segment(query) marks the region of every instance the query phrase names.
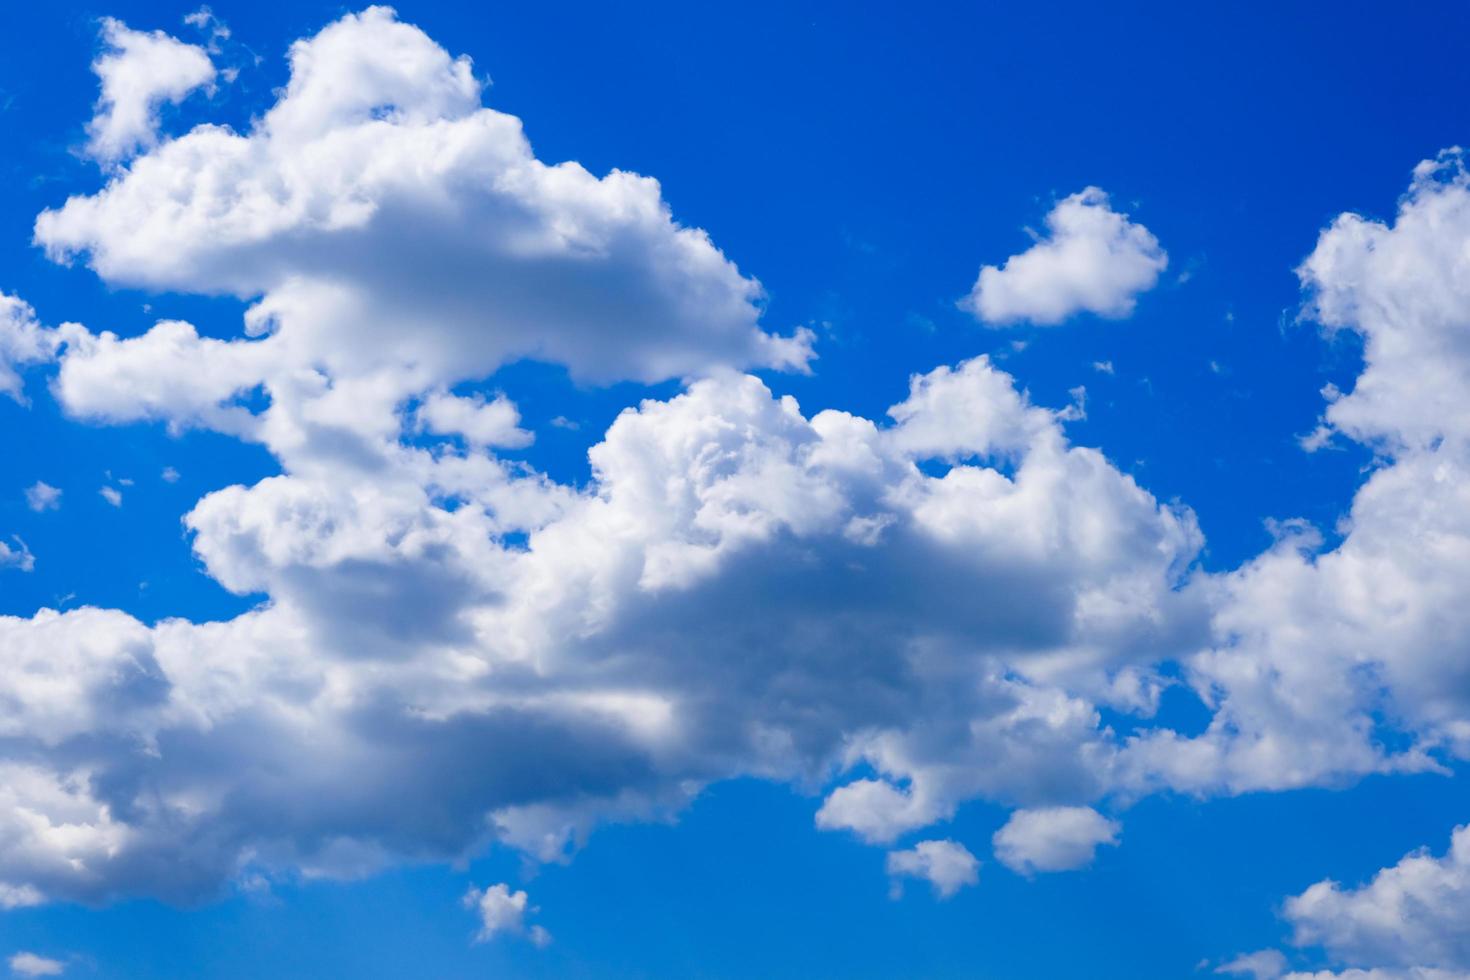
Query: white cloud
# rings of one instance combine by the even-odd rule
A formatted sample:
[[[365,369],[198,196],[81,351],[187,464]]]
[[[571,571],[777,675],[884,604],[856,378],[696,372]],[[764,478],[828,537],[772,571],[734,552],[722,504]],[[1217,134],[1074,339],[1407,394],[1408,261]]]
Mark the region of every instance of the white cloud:
[[[542,926],[525,922],[527,916],[539,910],[528,906],[528,894],[524,891],[512,891],[508,885],[500,883],[481,890],[472,888],[464,897],[464,905],[474,910],[480,921],[480,927],[475,940],[483,943],[502,935],[524,935],[536,946],[543,947],[551,943],[551,936]]]
[[[1470,907],[1470,825],[1453,830],[1448,851],[1440,858],[1423,849],[1410,854],[1393,866],[1380,870],[1368,883],[1350,889],[1333,880],[1320,881],[1284,903],[1281,914],[1293,926],[1292,945],[1301,948],[1320,948],[1332,961],[1345,965],[1340,970],[1289,971],[1287,957],[1278,950],[1264,950],[1244,956],[1220,967],[1216,972],[1248,974],[1258,980],[1461,980],[1470,975],[1470,921],[1464,912]]]
[[[1016,810],[993,838],[996,858],[1014,871],[1024,874],[1070,870],[1084,867],[1092,862],[1098,845],[1117,845],[1120,831],[1119,824],[1086,807],[1049,807]]]
[[[99,493],[108,503],[114,507],[120,507],[122,503],[122,495],[120,491],[113,487],[109,486],[104,486],[99,489]]]
[[[929,881],[939,897],[946,900],[964,887],[976,884],[978,880],[979,861],[962,845],[949,839],[920,841],[910,849],[889,852],[886,861],[887,873],[892,877],[913,877]]]
[[[983,266],[973,290],[962,304],[987,324],[1002,325],[1023,321],[1044,325],[1058,324],[1081,311],[1109,318],[1123,318],[1132,314],[1139,294],[1152,288],[1167,265],[1167,256],[1152,233],[1111,208],[1108,195],[1094,186],[1060,200],[1046,216],[1047,234],[1026,251],[1010,257],[1002,266]]]
[[[488,402],[481,396],[456,396],[443,391],[435,391],[423,400],[416,413],[420,428],[442,435],[460,435],[470,445],[478,448],[495,447],[515,448],[529,445],[533,440],[533,435],[519,427],[520,417],[516,406],[501,394]]]
[[[88,153],[103,163],[113,164],[155,144],[159,125],[158,109],[166,103],[177,104],[198,88],[212,89],[216,71],[205,49],[184,43],[160,31],[144,32],[130,29],[120,21],[109,17],[101,22],[101,36],[104,49],[92,66],[101,83],[101,92],[93,119],[88,123]]]
[[[1286,902],[1283,915],[1294,927],[1293,944],[1300,946],[1321,946],[1336,959],[1362,967],[1402,968],[1423,967],[1470,972],[1470,856],[1470,827],[1461,827],[1452,832],[1449,851],[1439,858],[1422,850],[1404,857],[1398,864],[1380,871],[1368,884],[1347,890],[1335,881],[1321,881]]]
[[[61,490],[39,480],[25,490],[25,497],[28,507],[33,511],[38,512],[59,509],[62,495]]]
[[[109,282],[153,288],[231,294],[256,301],[247,318],[252,333],[270,333],[269,343],[241,341],[224,348],[171,335],[192,357],[226,360],[228,378],[247,356],[239,347],[271,348],[254,381],[295,390],[297,397],[327,398],[304,387],[312,370],[324,370],[331,380],[371,378],[386,411],[413,394],[484,376],[505,362],[530,357],[565,364],[578,379],[653,381],[705,372],[722,365],[803,369],[811,356],[809,331],[782,338],[759,329],[762,291],[716,248],[704,232],[676,224],[655,180],[619,170],[599,179],[574,162],[548,165],[534,157],[517,118],[481,106],[482,87],[466,57],[455,58],[385,7],[345,17],[291,48],[291,76],[277,103],[244,134],[208,125],[152,149],[96,195],[75,197],[36,221],[36,239],[56,258],[81,255]],[[188,421],[210,423],[205,407],[194,403]],[[191,392],[228,399],[235,388]]]
[[[14,546],[0,540],[0,569],[7,568],[16,568],[25,573],[34,570],[34,557],[23,540],[16,536],[12,536]]]
[[[1349,394],[1328,386],[1324,430],[1374,447],[1378,464],[1356,493],[1336,548],[1324,549],[1321,534],[1298,520],[1278,523],[1276,545],[1235,571],[1210,579],[1214,639],[1203,652],[1183,659],[1189,685],[1215,713],[1208,730],[1192,739],[1161,731],[1143,732],[1125,754],[1120,780],[1142,790],[1163,785],[1198,793],[1282,789],[1330,782],[1365,773],[1436,770],[1447,760],[1470,758],[1470,662],[1456,652],[1470,649],[1470,381],[1470,290],[1460,272],[1470,248],[1470,180],[1456,151],[1419,165],[1392,226],[1345,214],[1330,224],[1299,271],[1313,314],[1331,331],[1352,330],[1364,339],[1364,370]]]
[[[90,609],[0,622],[0,651],[27,754],[5,783],[40,824],[85,827],[70,835],[27,835],[0,856],[0,880],[53,897],[196,893],[238,873],[248,853],[251,873],[360,874],[406,853],[460,856],[485,846],[487,811],[497,839],[555,861],[600,817],[643,818],[683,805],[706,782],[743,773],[794,779],[866,762],[918,803],[889,822],[906,827],[936,821],[973,795],[1032,800],[1098,793],[1104,763],[1117,748],[1088,696],[1127,710],[1149,710],[1152,680],[1135,661],[1198,620],[1199,610],[1177,585],[1199,542],[1189,515],[1161,506],[1095,452],[1068,445],[1056,414],[1032,405],[984,359],[919,377],[887,426],[832,410],[809,418],[754,378],[726,374],[622,414],[591,453],[594,481],[584,491],[561,487],[468,448],[432,451],[392,442],[367,481],[350,458],[326,457],[255,484],[208,494],[186,518],[205,570],[233,591],[268,594],[271,603],[230,622],[141,624],[123,614]],[[1001,420],[937,439],[933,417],[958,417],[957,406]],[[969,461],[930,476],[917,463],[934,452]],[[836,815],[863,780],[835,790],[822,812]],[[978,462],[1004,448],[1008,475]],[[864,827],[853,808],[830,827]],[[237,782],[240,771],[271,772],[270,780]],[[499,543],[512,531],[529,536],[525,547]],[[277,813],[267,831],[254,816]]]
[[[1347,212],[1322,232],[1316,248],[1297,271],[1310,297],[1308,312],[1331,332],[1350,331],[1362,337],[1364,368],[1350,393],[1329,392],[1325,422],[1350,438],[1396,451],[1430,447],[1440,438],[1470,439],[1470,399],[1464,396],[1470,381],[1470,255],[1463,246],[1470,237],[1470,176],[1457,149],[1420,164],[1391,226]]]
[[[57,334],[39,325],[32,307],[17,297],[0,292],[0,394],[25,405],[24,384],[18,369],[31,365],[49,362],[54,358],[57,346]]]
[[[1215,968],[1215,974],[1247,976],[1255,980],[1276,980],[1288,971],[1288,962],[1284,954],[1277,950],[1267,949],[1239,956]]]
[[[13,975],[33,977],[46,976],[61,976],[65,969],[65,965],[62,961],[44,957],[28,951],[21,951],[11,956],[7,962]]]
[[[1440,655],[1465,626],[1466,455],[1448,441],[1390,458],[1359,492],[1346,541],[1330,554],[1290,523],[1278,546],[1234,574],[1206,576],[1193,568],[1202,540],[1188,510],[1159,502],[1096,450],[1070,444],[1064,425],[1078,410],[1039,407],[985,357],[921,374],[883,420],[828,409],[810,416],[737,366],[803,366],[807,341],[760,330],[758,291],[701,233],[676,225],[652,180],[537,161],[513,118],[485,108],[471,67],[380,8],[346,18],[293,47],[291,81],[247,134],[205,126],[143,154],[99,192],[41,216],[36,235],[55,255],[80,254],[112,284],[236,294],[256,302],[245,335],[216,340],[173,320],[133,338],[71,327],[42,335],[42,361],[65,343],[53,391],[76,419],[206,427],[266,446],[280,473],[206,494],[184,518],[196,556],[222,586],[263,601],[232,621],[142,623],[118,611],[86,609],[0,620],[0,682],[13,724],[0,761],[0,901],[198,896],[241,874],[357,875],[406,857],[464,859],[497,842],[560,861],[600,819],[641,819],[677,810],[710,781],[744,775],[809,783],[838,775],[815,820],[879,843],[947,818],[977,796],[1021,808],[995,841],[1000,860],[1029,872],[1083,865],[1118,829],[1086,805],[1166,787],[1201,793],[1301,785],[1366,771],[1424,766],[1470,742],[1459,666]],[[513,404],[448,394],[525,355],[565,363],[579,379],[686,377],[679,394],[626,409],[590,451],[591,479],[574,487],[494,456],[487,447],[523,439]],[[1172,661],[1216,718],[1196,739],[1150,725]],[[1374,738],[1374,718],[1404,719],[1414,744],[1391,754]],[[1094,198],[1070,203],[1139,244],[1139,230]],[[1127,714],[1140,734],[1120,736],[1102,708]]]

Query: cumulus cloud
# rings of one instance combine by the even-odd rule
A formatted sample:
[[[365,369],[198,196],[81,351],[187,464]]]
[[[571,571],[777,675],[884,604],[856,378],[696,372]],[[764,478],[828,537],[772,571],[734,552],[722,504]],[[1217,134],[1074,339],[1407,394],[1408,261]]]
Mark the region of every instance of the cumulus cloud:
[[[60,976],[65,972],[65,964],[61,961],[45,957],[25,950],[10,956],[8,963],[12,975],[31,977]]]
[[[22,404],[26,402],[20,369],[30,365],[48,362],[54,358],[58,344],[57,336],[38,322],[32,307],[17,297],[0,292],[0,393]]]
[[[157,142],[160,106],[181,103],[192,91],[213,88],[216,72],[207,52],[198,46],[186,44],[160,31],[146,32],[133,30],[119,20],[108,17],[100,22],[103,51],[92,65],[102,87],[93,119],[88,123],[87,153],[105,164],[116,163]]]
[[[886,861],[887,873],[892,877],[912,877],[929,881],[937,895],[943,900],[951,897],[964,887],[977,884],[979,862],[963,845],[948,839],[919,841],[913,848],[889,852]]]
[[[996,858],[1012,870],[1025,874],[1071,870],[1091,864],[1098,846],[1118,844],[1120,825],[1087,807],[1049,807],[1015,811],[993,839]]]
[[[482,106],[482,83],[466,57],[456,58],[382,6],[343,18],[290,48],[291,75],[277,102],[245,134],[212,124],[160,144],[96,195],[76,197],[37,218],[35,239],[57,258],[81,256],[108,281],[147,288],[232,294],[255,302],[247,319],[253,334],[271,334],[271,357],[286,376],[322,367],[332,376],[372,376],[389,401],[485,375],[503,362],[530,357],[563,363],[579,378],[602,382],[628,378],[651,381],[700,373],[721,365],[803,369],[811,356],[809,331],[778,337],[759,328],[763,291],[716,248],[706,233],[676,224],[655,180],[620,170],[598,178],[574,162],[548,165],[535,157],[517,118]],[[215,351],[232,363],[246,354]]]
[[[25,494],[27,505],[32,511],[39,512],[58,509],[62,495],[61,490],[39,480],[26,489]]]
[[[270,595],[271,603],[227,623],[142,625],[124,614],[92,609],[0,621],[18,738],[33,747],[6,782],[29,813],[87,831],[32,838],[0,857],[0,880],[56,897],[207,891],[242,867],[356,874],[406,854],[466,855],[496,838],[553,860],[599,816],[640,817],[682,806],[702,783],[743,773],[790,779],[866,762],[919,802],[897,825],[930,823],[975,794],[1032,801],[1098,792],[1100,766],[1118,747],[1081,691],[1128,710],[1149,708],[1148,650],[1194,628],[1199,612],[1178,586],[1199,541],[1190,516],[1159,504],[1093,451],[1068,445],[1056,414],[1032,405],[982,358],[920,377],[887,426],[833,410],[808,418],[753,377],[722,375],[624,413],[592,451],[593,485],[574,492],[470,449],[433,450],[397,444],[373,481],[327,464],[208,494],[185,519],[206,570],[231,590]],[[928,413],[952,414],[957,403],[995,419],[938,443]],[[917,465],[936,451],[964,460],[933,476]],[[835,814],[863,780],[835,791],[822,811]],[[860,826],[853,808],[830,826]],[[979,462],[1006,456],[1007,473]]]
[[[544,947],[552,941],[548,931],[538,924],[527,924],[527,916],[539,910],[528,905],[528,894],[524,891],[512,891],[508,885],[500,882],[482,890],[472,888],[464,897],[464,904],[475,912],[480,922],[480,927],[476,937],[476,942],[486,942],[503,935],[525,935],[535,946]]]
[[[1430,447],[1441,438],[1470,439],[1470,399],[1464,396],[1470,377],[1470,257],[1463,246],[1470,237],[1470,182],[1460,150],[1452,150],[1419,165],[1392,225],[1350,213],[1343,214],[1323,231],[1315,249],[1297,270],[1310,301],[1306,312],[1332,333],[1351,332],[1362,338],[1364,367],[1351,391],[1344,393],[1329,388],[1325,423],[1345,436],[1397,452]]]
[[[165,320],[139,336],[37,326],[59,404],[82,422],[206,428],[265,446],[280,465],[275,476],[206,493],[183,521],[204,571],[257,606],[230,621],[140,620],[95,608],[1,619],[0,902],[206,896],[240,874],[360,875],[398,860],[465,859],[497,843],[561,861],[599,821],[673,813],[711,781],[744,775],[825,785],[816,823],[880,844],[947,818],[974,797],[1020,808],[995,843],[1000,860],[1030,872],[1082,865],[1118,830],[1090,806],[1163,788],[1202,793],[1301,785],[1362,771],[1425,766],[1468,743],[1458,665],[1428,658],[1463,626],[1461,452],[1446,439],[1390,458],[1359,493],[1348,538],[1329,555],[1299,525],[1285,525],[1279,546],[1233,574],[1203,575],[1195,565],[1203,540],[1188,509],[1160,501],[1065,429],[1078,408],[1045,408],[984,356],[920,374],[884,419],[802,408],[741,368],[806,366],[810,337],[762,330],[759,289],[700,232],[677,224],[652,179],[537,160],[514,118],[487,108],[471,65],[376,7],[292,45],[290,82],[246,133],[208,125],[144,151],[102,189],[41,215],[35,234],[55,258],[82,257],[110,284],[241,296],[253,303],[242,336],[207,336],[188,323]],[[590,448],[591,479],[569,486],[492,451],[529,440],[509,399],[460,394],[511,359],[557,361],[579,379],[683,380],[677,393],[627,408]],[[1101,226],[1151,283],[1165,260],[1153,239],[1091,191],[1060,203],[1051,239],[997,271],[1017,290],[1031,272],[1093,258]],[[1216,717],[1204,734],[1188,738],[1150,722],[1177,672]],[[1111,314],[1132,301],[1071,272],[1059,306]],[[474,894],[483,921],[485,900],[524,925],[525,895],[500,886]],[[1381,718],[1402,719],[1411,739],[1391,752],[1374,734]],[[935,847],[896,858],[939,885]],[[1415,193],[1466,193],[1450,179]]]
[[[1299,946],[1321,946],[1336,959],[1362,967],[1404,968],[1423,967],[1470,972],[1470,856],[1470,826],[1457,828],[1451,836],[1449,851],[1439,858],[1423,850],[1406,856],[1398,864],[1380,871],[1368,884],[1346,889],[1335,881],[1321,881],[1284,903],[1284,916],[1294,927],[1293,942]]]
[[[1200,792],[1291,788],[1363,773],[1436,770],[1444,759],[1470,759],[1470,661],[1460,652],[1470,648],[1470,414],[1470,292],[1458,270],[1470,245],[1470,181],[1457,152],[1419,166],[1392,226],[1345,215],[1331,223],[1299,270],[1312,313],[1331,331],[1351,330],[1364,338],[1364,368],[1354,388],[1344,396],[1330,390],[1325,422],[1335,431],[1378,449],[1379,464],[1355,494],[1337,547],[1325,550],[1320,533],[1301,522],[1281,522],[1274,547],[1235,571],[1211,580],[1214,642],[1184,661],[1190,685],[1216,712],[1207,732],[1192,740],[1157,731],[1140,736],[1131,753],[1142,786],[1163,783]]]
[[[1282,916],[1293,926],[1292,945],[1301,948],[1319,948],[1333,961],[1343,965],[1340,970],[1290,971],[1287,958],[1280,950],[1264,950],[1237,958],[1215,972],[1249,975],[1258,980],[1456,980],[1470,975],[1470,922],[1464,912],[1470,905],[1470,830],[1469,826],[1453,830],[1448,851],[1438,858],[1425,848],[1410,854],[1358,887],[1345,887],[1332,879],[1319,882],[1283,903]]]
[[[516,448],[530,445],[533,435],[519,427],[520,417],[516,406],[501,394],[487,402],[481,395],[459,396],[436,390],[423,400],[416,412],[420,428],[442,435],[460,435],[469,445],[481,448],[492,447]]]
[[[1055,325],[1078,313],[1089,312],[1111,319],[1131,316],[1138,295],[1153,288],[1167,264],[1167,256],[1151,231],[1112,209],[1107,193],[1096,187],[1089,187],[1058,202],[1045,217],[1046,231],[1027,251],[1011,256],[1002,266],[984,266],[969,296],[961,303],[985,323],[998,326],[1024,321],[1042,325]]]

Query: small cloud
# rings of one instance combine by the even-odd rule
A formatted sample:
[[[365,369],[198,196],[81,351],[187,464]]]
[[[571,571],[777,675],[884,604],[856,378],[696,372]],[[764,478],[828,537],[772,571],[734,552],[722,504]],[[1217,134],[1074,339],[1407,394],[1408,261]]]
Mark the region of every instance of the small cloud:
[[[1105,361],[1094,361],[1092,364],[1093,370],[1099,373],[1110,375],[1115,375],[1115,370],[1112,360]]]
[[[482,890],[471,888],[463,898],[463,904],[476,912],[480,920],[480,928],[475,938],[475,942],[487,942],[501,935],[523,935],[538,947],[543,948],[552,942],[551,934],[539,925],[529,925],[526,921],[527,915],[539,912],[538,908],[528,905],[528,894],[524,891],[512,891],[507,884],[499,883]]]
[[[1117,845],[1121,828],[1116,822],[1087,807],[1052,807],[1015,810],[1009,820],[992,838],[997,859],[1016,872],[1029,876],[1038,872],[1051,872],[1077,869],[1090,864],[1099,845]]]
[[[1025,321],[1040,325],[1056,325],[1081,312],[1119,320],[1132,314],[1138,295],[1154,287],[1169,260],[1149,229],[1131,221],[1128,215],[1113,210],[1107,194],[1095,186],[1060,200],[1045,218],[1046,233],[1033,235],[1034,245],[997,266],[983,266],[971,292],[959,305],[990,326],[1002,326]]]
[[[174,483],[178,481],[180,477],[179,473],[173,466],[167,466],[162,471],[160,475],[165,482]]]
[[[59,509],[62,494],[61,490],[42,481],[38,481],[24,491],[28,507],[33,511],[38,512]]]
[[[580,423],[564,416],[559,415],[550,420],[550,424],[554,427],[574,431],[580,429]]]
[[[1331,445],[1335,432],[1332,428],[1324,424],[1319,424],[1313,431],[1305,435],[1298,437],[1297,441],[1299,445],[1305,452],[1314,453]]]
[[[1086,419],[1086,400],[1087,394],[1085,386],[1078,386],[1069,389],[1069,394],[1072,398],[1072,404],[1057,412],[1057,418],[1064,421],[1077,421]]]
[[[61,961],[45,957],[26,951],[16,953],[10,957],[8,963],[12,974],[25,977],[58,976],[65,971],[65,964]]]
[[[977,883],[979,862],[967,848],[951,839],[921,841],[910,849],[890,852],[887,856],[886,867],[888,874],[895,879],[902,877],[920,878],[929,881],[938,897],[942,899],[950,898],[962,888]],[[890,894],[896,899],[902,892],[902,886],[896,879]]]
[[[1285,956],[1278,950],[1267,949],[1239,956],[1215,969],[1215,974],[1248,976],[1255,980],[1275,980],[1287,972],[1287,962]]]
[[[121,492],[114,488],[109,486],[102,486],[99,491],[100,495],[110,504],[115,507],[120,507],[122,503],[122,496]]]
[[[18,550],[0,540],[0,568],[13,567],[25,572],[31,572],[34,567],[34,557],[22,539],[18,536],[12,536],[12,540],[16,542]]]

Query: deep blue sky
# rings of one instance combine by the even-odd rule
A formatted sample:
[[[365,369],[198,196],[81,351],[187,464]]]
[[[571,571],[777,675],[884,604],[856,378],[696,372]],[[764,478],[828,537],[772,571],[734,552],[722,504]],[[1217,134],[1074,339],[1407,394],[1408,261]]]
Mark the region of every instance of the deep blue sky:
[[[1085,384],[1089,417],[1068,429],[1162,498],[1183,500],[1199,515],[1209,569],[1230,569],[1268,544],[1267,518],[1306,517],[1331,533],[1370,458],[1359,448],[1307,455],[1295,441],[1314,426],[1326,382],[1347,386],[1360,365],[1355,344],[1299,321],[1297,267],[1328,220],[1344,210],[1389,217],[1415,163],[1470,137],[1463,95],[1470,90],[1470,9],[1461,4],[1000,5],[690,4],[446,4],[401,2],[398,13],[493,79],[486,103],[521,117],[540,158],[656,175],[679,220],[700,227],[769,292],[768,328],[812,325],[820,337],[814,375],[767,377],[808,412],[835,406],[874,418],[903,396],[910,373],[989,351],[1043,404],[1059,406]],[[715,786],[673,825],[604,827],[572,862],[526,877],[515,855],[495,853],[467,868],[409,867],[361,882],[300,884],[181,910],[138,899],[98,910],[59,904],[0,915],[0,948],[65,952],[69,976],[706,976],[1180,977],[1239,952],[1281,943],[1280,900],[1323,878],[1357,881],[1468,818],[1470,783],[1423,776],[1228,800],[1149,799],[1128,810],[1122,847],[1104,850],[1091,870],[1024,879],[985,859],[978,885],[941,904],[916,883],[890,901],[879,850],[812,827],[820,795],[752,781]],[[177,522],[205,491],[275,472],[268,454],[204,432],[173,439],[159,427],[93,428],[66,422],[34,376],[29,410],[0,399],[0,529],[20,534],[40,559],[33,574],[0,578],[0,612],[22,615],[61,601],[121,607],[144,619],[221,617],[247,607],[200,572]],[[121,1],[105,6],[8,4],[0,14],[0,289],[26,297],[46,322],[73,320],[131,335],[161,316],[187,317],[211,334],[233,334],[241,306],[233,301],[110,290],[85,269],[54,266],[30,241],[34,215],[98,184],[95,166],[73,154],[93,104],[97,17],[180,33],[186,6]],[[956,307],[981,265],[1021,251],[1053,200],[1097,184],[1168,248],[1170,269],[1126,322],[1079,317],[1060,327],[989,331]],[[493,380],[544,435],[524,457],[562,479],[585,480],[587,441],[644,389],[574,389],[557,368],[514,366]],[[285,79],[284,47],[347,9],[334,4],[218,3],[216,11],[262,63],[210,103],[186,104],[177,120],[249,120]],[[522,881],[557,942],[471,944],[472,924],[457,902],[470,882]],[[1005,820],[1002,809],[968,804],[944,834],[983,842]],[[40,478],[66,490],[65,522],[26,510],[21,491]],[[106,471],[136,480],[121,511],[97,496]],[[542,429],[557,414],[583,421],[580,433]],[[169,464],[184,474],[175,485],[156,477]]]

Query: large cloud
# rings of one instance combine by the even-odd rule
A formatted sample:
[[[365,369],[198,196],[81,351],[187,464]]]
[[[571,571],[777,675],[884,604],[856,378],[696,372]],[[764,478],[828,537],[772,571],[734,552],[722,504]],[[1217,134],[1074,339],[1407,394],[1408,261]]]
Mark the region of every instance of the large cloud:
[[[56,258],[81,255],[108,281],[158,289],[230,294],[256,301],[249,318],[253,331],[276,333],[275,356],[294,366],[322,365],[333,375],[376,375],[398,393],[483,375],[509,360],[531,356],[565,364],[579,378],[656,380],[701,372],[721,364],[802,369],[810,356],[808,333],[778,338],[759,329],[761,290],[715,247],[704,232],[675,224],[654,180],[618,170],[599,179],[574,162],[550,166],[535,158],[516,118],[481,106],[482,86],[466,57],[455,58],[385,7],[344,17],[291,49],[291,78],[278,100],[245,134],[206,124],[132,161],[106,188],[38,217],[35,238]]]
[[[1131,761],[1155,774],[1138,780],[1206,792],[1290,788],[1369,772],[1435,769],[1445,760],[1470,758],[1470,422],[1470,294],[1461,271],[1470,251],[1470,178],[1454,153],[1419,167],[1392,226],[1345,214],[1331,224],[1299,271],[1314,313],[1333,331],[1351,330],[1363,338],[1364,369],[1352,393],[1330,391],[1325,423],[1331,434],[1366,442],[1378,451],[1377,467],[1358,491],[1339,529],[1343,540],[1327,550],[1318,531],[1298,522],[1283,522],[1276,546],[1238,570],[1211,581],[1215,637],[1210,649],[1186,660],[1188,677],[1202,699],[1217,710],[1209,730],[1195,740],[1151,732],[1134,746]]]
[[[95,898],[136,890],[175,896],[213,887],[246,865],[327,874],[354,873],[398,857],[463,855],[497,838],[554,859],[601,815],[636,816],[679,805],[703,782],[741,774],[808,780],[865,759],[896,783],[878,784],[921,801],[915,813],[885,819],[844,803],[861,781],[836,792],[823,811],[830,826],[891,822],[876,838],[939,819],[974,794],[1030,802],[1093,796],[1116,745],[1089,698],[1146,713],[1152,708],[1149,662],[1200,624],[1197,603],[1177,587],[1200,541],[1188,515],[1160,505],[1093,451],[1068,445],[1057,414],[1034,406],[981,358],[918,378],[889,426],[831,410],[809,418],[754,378],[724,374],[624,413],[592,451],[595,483],[578,493],[469,449],[395,447],[373,482],[328,464],[209,494],[187,518],[206,569],[230,589],[271,596],[259,610],[227,623],[143,625],[120,613],[90,610],[3,621],[15,792],[43,828],[0,850],[0,881],[38,895]],[[929,433],[964,405],[977,424],[937,445]],[[941,451],[951,462],[932,475],[918,465]]]

